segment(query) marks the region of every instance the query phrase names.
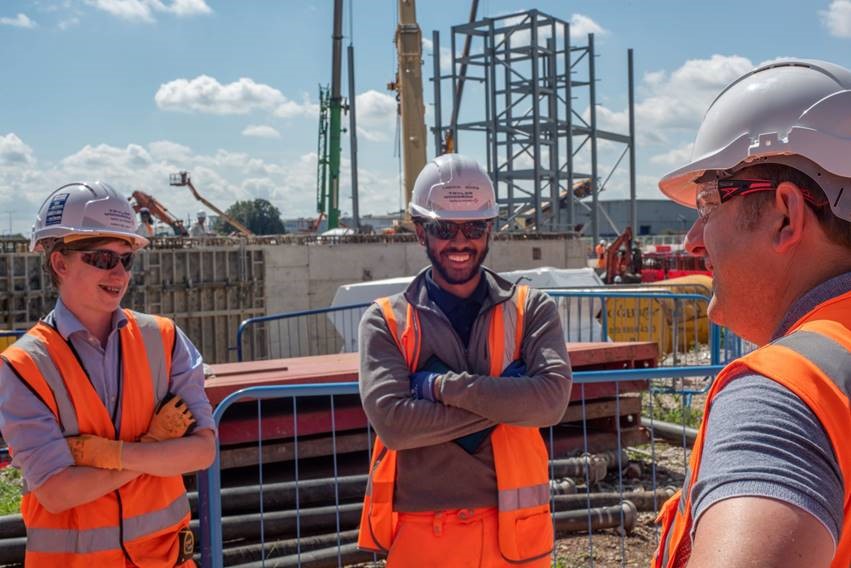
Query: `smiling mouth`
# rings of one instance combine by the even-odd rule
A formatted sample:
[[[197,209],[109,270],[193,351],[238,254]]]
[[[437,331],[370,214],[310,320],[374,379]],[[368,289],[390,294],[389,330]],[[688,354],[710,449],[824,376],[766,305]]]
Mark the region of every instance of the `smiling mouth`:
[[[108,293],[112,295],[116,295],[120,294],[121,290],[121,287],[103,285],[99,285],[100,288]]]

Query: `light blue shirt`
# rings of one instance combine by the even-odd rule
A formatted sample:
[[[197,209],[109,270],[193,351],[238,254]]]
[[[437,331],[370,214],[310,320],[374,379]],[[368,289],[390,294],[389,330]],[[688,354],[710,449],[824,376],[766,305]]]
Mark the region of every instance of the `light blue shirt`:
[[[74,464],[61,430],[53,414],[4,363],[0,368],[0,430],[9,447],[14,450],[12,465],[21,469],[27,487],[31,490],[39,486],[52,476]],[[79,356],[96,392],[117,425],[121,418],[121,406],[118,401],[121,372],[119,365],[119,330],[128,323],[122,309],[113,313],[112,326],[105,347],[86,329],[60,299],[51,313],[46,318],[73,347]],[[176,326],[175,345],[172,359],[170,392],[179,395],[187,404],[197,423],[196,429],[214,429],[211,406],[204,392],[203,362],[199,352],[180,329]]]

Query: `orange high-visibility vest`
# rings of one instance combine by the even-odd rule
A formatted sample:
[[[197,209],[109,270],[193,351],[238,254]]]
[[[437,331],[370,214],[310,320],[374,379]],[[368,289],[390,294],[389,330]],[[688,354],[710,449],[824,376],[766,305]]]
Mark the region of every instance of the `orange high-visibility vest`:
[[[652,564],[653,568],[679,568],[686,565],[691,553],[692,504],[691,493],[699,472],[706,425],[713,397],[732,379],[746,369],[765,376],[781,384],[797,395],[816,415],[828,436],[844,480],[844,519],[841,534],[831,568],[848,568],[851,564],[851,447],[847,442],[851,426],[851,313],[851,291],[819,305],[794,324],[784,336],[730,364],[718,376],[708,394],[702,423],[691,454],[688,476],[683,488],[663,505],[657,520],[662,526],[659,546]]]
[[[549,505],[548,453],[538,428],[499,424],[491,433],[498,493],[499,548],[505,559],[511,562],[526,562],[549,555],[553,548],[553,531]],[[358,545],[361,549],[387,553],[396,534],[397,514],[392,506],[396,472],[397,451],[388,448],[376,437],[359,531]],[[502,302],[491,310],[488,343],[491,376],[499,376],[506,366],[521,356],[524,316],[528,287],[517,286],[513,301]],[[405,359],[410,371],[416,372],[419,361],[422,333],[418,311],[400,293],[395,303],[389,297],[377,300],[389,329]]]
[[[147,431],[156,405],[168,392],[172,352],[175,339],[175,326],[169,319],[124,310],[128,322],[120,331],[120,354],[123,376],[120,386],[121,421],[117,432],[111,414],[93,387],[72,346],[50,325],[41,321],[2,354],[3,361],[52,412],[66,437],[85,433],[134,443]],[[190,512],[182,476],[162,477],[143,475],[103,497],[60,513],[51,513],[43,507],[34,493],[25,493],[20,509],[27,529],[26,567],[80,567],[135,565],[141,568],[173,568],[179,555],[178,531],[189,525]],[[191,560],[182,566],[195,566]]]

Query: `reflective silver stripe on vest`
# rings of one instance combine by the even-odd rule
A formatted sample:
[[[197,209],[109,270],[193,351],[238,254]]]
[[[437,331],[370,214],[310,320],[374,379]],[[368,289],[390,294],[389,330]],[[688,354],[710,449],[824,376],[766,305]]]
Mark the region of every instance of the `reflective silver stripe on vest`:
[[[851,398],[851,353],[844,347],[832,339],[816,332],[801,330],[776,340],[771,344],[782,346],[792,350],[806,358],[814,364],[827,376],[833,381],[846,397]]]
[[[154,390],[154,405],[166,396],[169,386],[169,372],[166,368],[165,348],[171,349],[171,345],[167,346],[163,345],[163,338],[156,320],[153,316],[136,312],[132,312],[141,331],[151,372]]]
[[[509,512],[525,508],[548,504],[550,499],[550,494],[549,483],[512,489],[500,490],[498,494],[498,504],[499,512]]]
[[[65,430],[63,434],[71,436],[79,434],[79,428],[75,410],[60,373],[50,357],[45,344],[38,338],[27,333],[17,341],[16,346],[24,350],[32,359],[42,376],[53,391],[59,413],[59,417]]]
[[[30,552],[49,553],[92,553],[120,549],[120,535],[118,527],[111,527],[83,530],[50,529],[44,528],[27,528],[26,550]]]
[[[516,304],[516,296],[517,292],[515,290],[515,296],[508,300],[493,308],[492,312],[497,309],[503,309],[503,315],[504,336],[503,353],[503,360],[501,364],[500,370],[503,370],[513,362],[516,343],[516,334],[518,315],[519,315]]]
[[[126,541],[131,541],[152,533],[160,531],[172,526],[179,522],[190,512],[188,496],[184,493],[163,509],[124,519],[124,537]]]
[[[29,552],[50,553],[69,553],[80,554],[100,552],[120,549],[120,532],[117,526],[84,530],[62,529],[28,528],[26,548]],[[129,518],[124,520],[124,539],[130,541],[161,531],[178,523],[189,513],[189,502],[185,493],[164,509]]]

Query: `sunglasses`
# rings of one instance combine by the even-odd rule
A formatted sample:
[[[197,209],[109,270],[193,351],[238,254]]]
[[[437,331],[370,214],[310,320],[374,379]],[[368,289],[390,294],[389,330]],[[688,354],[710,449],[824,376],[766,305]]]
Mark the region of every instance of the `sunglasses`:
[[[472,240],[480,239],[487,231],[489,226],[489,221],[480,220],[478,221],[468,221],[461,223],[456,223],[448,221],[431,221],[423,223],[423,227],[429,235],[441,240],[450,240],[454,238],[460,230],[467,239]]]
[[[726,179],[724,180],[712,180],[698,184],[698,190],[696,196],[696,206],[698,214],[701,219],[706,220],[717,207],[735,197],[763,191],[772,191],[777,189],[776,185],[769,180],[755,179]],[[811,192],[805,188],[799,187],[804,199],[814,207],[822,207],[826,202],[819,203]]]
[[[105,250],[100,249],[88,251],[79,251],[81,260],[87,264],[101,270],[111,270],[115,268],[119,262],[128,273],[131,269],[135,258],[135,253],[131,252],[120,254],[110,250]]]

